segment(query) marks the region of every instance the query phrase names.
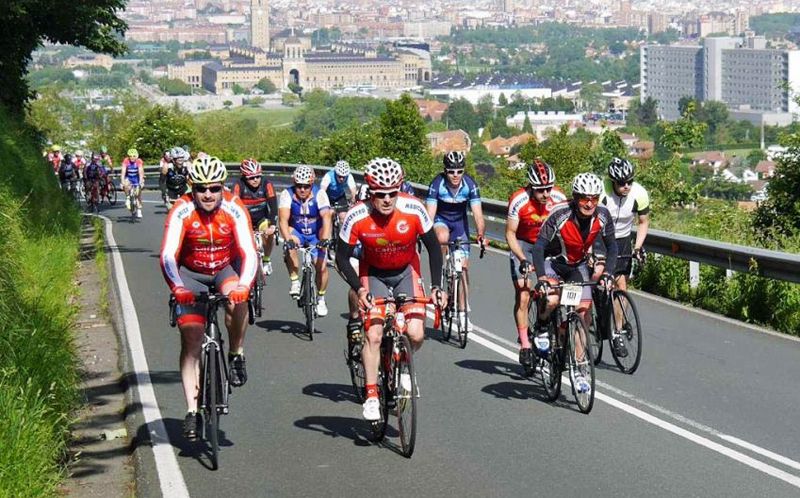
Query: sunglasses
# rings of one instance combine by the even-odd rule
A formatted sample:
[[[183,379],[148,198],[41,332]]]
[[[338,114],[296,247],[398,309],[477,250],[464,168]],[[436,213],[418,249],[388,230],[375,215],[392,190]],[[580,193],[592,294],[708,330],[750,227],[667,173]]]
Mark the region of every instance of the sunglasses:
[[[628,179],[630,180],[617,181],[613,182],[618,186],[623,187],[632,185],[632,184],[634,180],[632,179]]]
[[[304,190],[312,188],[310,184],[295,184],[295,188],[300,190]]]
[[[464,171],[463,169],[449,169],[451,170],[446,170],[446,173],[449,175],[462,175]]]
[[[371,197],[380,199],[389,198],[394,198],[398,195],[399,191],[398,190],[395,190],[391,191],[381,191],[377,192],[375,191],[371,191]]]
[[[219,185],[213,186],[197,185],[193,187],[193,191],[200,193],[210,192],[213,193],[219,193],[223,190],[223,186]]]
[[[542,187],[540,188],[533,188],[532,190],[539,192],[549,192],[554,188],[552,187]]]
[[[583,196],[578,198],[577,200],[580,205],[586,205],[591,203],[595,203],[596,204],[599,200],[599,196]]]

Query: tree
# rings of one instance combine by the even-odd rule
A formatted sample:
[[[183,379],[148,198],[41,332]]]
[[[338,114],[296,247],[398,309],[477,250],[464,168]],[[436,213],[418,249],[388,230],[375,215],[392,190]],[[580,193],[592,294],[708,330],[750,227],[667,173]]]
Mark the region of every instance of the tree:
[[[339,160],[346,160],[357,169],[361,169],[370,160],[380,155],[380,146],[379,129],[376,124],[363,125],[354,123],[343,129],[335,131],[322,140],[321,157],[323,164],[333,164]]]
[[[382,154],[398,161],[405,169],[408,176],[413,179],[425,182],[439,170],[434,166],[428,147],[425,124],[420,115],[416,104],[408,93],[404,93],[399,100],[387,102],[386,109],[381,115],[379,121],[379,135]]]
[[[156,105],[147,111],[143,117],[133,123],[120,135],[118,145],[122,150],[132,147],[136,148],[144,161],[157,161],[162,155],[164,151],[179,144],[185,144],[194,149],[196,142],[196,131],[193,119],[177,107],[167,107]]]
[[[780,144],[788,148],[787,152],[777,157],[775,175],[771,178],[767,187],[767,200],[761,203],[754,214],[754,226],[763,239],[769,239],[776,238],[783,235],[788,236],[800,234],[800,132],[783,135]]]
[[[0,68],[0,89],[0,102],[13,112],[20,112],[31,95],[25,78],[33,51],[40,46],[44,40],[54,43],[80,45],[98,52],[120,55],[127,50],[122,37],[128,26],[116,13],[125,8],[125,0],[95,0],[91,2],[80,2],[60,0],[5,0],[0,7],[0,14],[4,27],[0,40]]]
[[[448,128],[452,130],[459,129],[463,130],[470,134],[476,133],[480,125],[479,119],[471,103],[463,97],[450,103],[442,118],[448,124]]]
[[[703,143],[707,125],[698,121],[693,117],[695,114],[695,102],[690,102],[681,118],[675,122],[659,122],[659,127],[661,131],[660,141],[659,145],[671,153],[676,153],[679,148],[691,148],[699,146]]]
[[[233,104],[233,103],[231,100],[227,100],[223,101],[223,105],[227,111],[228,111]]]
[[[746,157],[746,162],[747,166],[751,168],[755,168],[760,161],[767,159],[767,155],[763,150],[759,149],[755,149],[750,151]]]
[[[493,119],[494,115],[494,108],[492,96],[489,93],[480,98],[477,105],[475,109],[479,122],[479,126],[485,126],[489,121]]]
[[[292,82],[290,82],[287,86],[290,91],[298,96],[298,97],[302,96],[303,88],[303,87],[296,83]]]
[[[537,157],[542,159],[553,167],[556,174],[557,183],[565,193],[569,193],[569,187],[574,177],[579,173],[589,171],[590,167],[591,147],[592,143],[590,138],[576,134],[570,135],[568,126],[564,125],[559,130],[552,134],[543,142],[530,141],[521,148],[520,157],[523,161],[529,164]]]
[[[526,112],[525,117],[523,123],[522,132],[525,133],[533,133],[533,130],[531,122],[527,113]]]
[[[282,104],[285,106],[293,106],[297,105],[300,101],[299,97],[293,93],[282,93]]]
[[[690,104],[693,104],[696,111],[698,104],[694,97],[688,96],[684,96],[679,99],[678,106],[679,113],[681,116],[685,115],[688,109]]]
[[[170,96],[191,95],[192,91],[192,87],[188,84],[179,79],[169,79],[165,77],[159,79],[158,82],[159,89]]]
[[[273,82],[268,78],[263,78],[254,86],[262,91],[266,94],[271,94],[277,91],[277,88]]]
[[[508,105],[508,101],[507,98],[504,93],[500,92],[498,99],[498,105],[504,107]]]
[[[727,107],[724,103],[717,101],[704,101],[698,112],[698,120],[704,122],[708,127],[708,134],[711,139],[715,140],[717,134],[729,119],[729,112]]]
[[[242,95],[248,93],[246,89],[237,83],[233,83],[235,84],[232,86],[232,90],[234,94],[235,95]]]
[[[640,102],[636,111],[637,120],[640,125],[650,127],[656,124],[658,120],[657,105],[657,101],[651,97],[647,97],[644,102]]]
[[[591,160],[594,172],[602,177],[606,174],[607,166],[614,157],[627,158],[627,149],[624,143],[620,137],[615,131],[609,130],[604,130],[600,136],[592,152],[592,156]]]
[[[601,111],[605,110],[604,100],[602,95],[603,87],[598,83],[590,83],[582,86],[580,92],[580,98],[584,105],[584,109],[591,111]]]

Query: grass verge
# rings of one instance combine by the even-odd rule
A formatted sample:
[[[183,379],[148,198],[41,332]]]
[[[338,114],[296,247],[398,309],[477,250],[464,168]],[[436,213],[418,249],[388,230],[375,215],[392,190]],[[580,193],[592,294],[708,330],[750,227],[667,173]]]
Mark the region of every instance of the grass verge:
[[[105,249],[104,233],[105,227],[104,221],[100,218],[92,217],[92,221],[94,229],[94,239],[95,261],[97,268],[101,285],[99,298],[100,302],[101,312],[106,320],[110,320],[109,297],[109,275],[107,263],[107,255]]]

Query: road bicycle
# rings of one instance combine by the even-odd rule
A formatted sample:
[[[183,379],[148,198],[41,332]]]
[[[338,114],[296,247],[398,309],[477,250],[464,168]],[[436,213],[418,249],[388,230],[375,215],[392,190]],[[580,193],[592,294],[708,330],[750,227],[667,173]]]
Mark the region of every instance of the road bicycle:
[[[223,353],[224,345],[217,319],[218,309],[229,302],[228,297],[216,293],[213,289],[209,292],[203,292],[196,296],[195,302],[199,304],[205,304],[205,326],[203,342],[201,347],[199,388],[198,397],[198,408],[202,418],[202,427],[201,436],[203,440],[209,443],[211,450],[211,463],[213,471],[219,468],[219,446],[220,416],[229,413],[229,400],[232,389],[229,382],[227,361]],[[174,295],[170,297],[170,326],[175,327],[177,323],[177,305]]]
[[[99,211],[99,206],[101,199],[101,179],[98,178],[93,180],[88,180],[84,179],[84,195],[86,199],[87,211],[95,213]]]
[[[641,325],[637,309],[631,296],[625,291],[614,289],[611,293],[599,292],[596,288],[593,294],[592,321],[590,325],[590,341],[593,352],[594,363],[598,365],[602,357],[604,341],[608,340],[612,357],[616,365],[623,373],[632,374],[638,369],[641,360],[642,350],[642,340]],[[633,258],[635,272],[638,266],[637,260]],[[623,259],[633,256],[619,256]]]
[[[137,210],[141,208],[138,203],[138,198],[140,186],[131,186],[128,193],[127,198],[129,206],[129,210],[131,215],[131,222],[135,223],[137,220]]]
[[[263,270],[263,265],[264,245],[262,233],[256,229],[254,236],[257,252],[257,271],[256,276],[248,302],[248,320],[250,325],[254,324],[256,318],[262,317],[263,313],[263,290],[266,284],[266,275]]]
[[[559,306],[555,309],[550,318],[548,332],[550,343],[550,350],[540,361],[540,372],[546,395],[547,401],[555,401],[560,396],[561,390],[562,373],[566,370],[569,374],[573,394],[581,413],[589,413],[593,405],[595,394],[595,366],[592,356],[592,349],[588,343],[588,333],[576,309],[581,300],[582,287],[597,285],[593,282],[564,282],[550,287],[561,291]],[[589,390],[579,390],[575,380],[580,373],[589,384]],[[541,308],[547,298],[543,295],[537,298],[537,306]],[[582,358],[577,354],[580,348],[583,352]]]
[[[406,334],[407,325],[404,313],[400,310],[404,304],[415,303],[428,305],[434,302],[431,297],[410,297],[399,293],[397,297],[376,298],[372,299],[373,306],[386,306],[383,330],[383,336],[380,347],[380,357],[377,383],[381,418],[371,423],[374,441],[381,441],[385,439],[390,414],[396,418],[400,444],[399,448],[402,455],[408,458],[412,456],[415,447],[417,427],[417,400],[419,396],[413,359],[413,350],[409,339]],[[440,310],[436,308],[434,327],[438,329],[440,318]]]
[[[108,203],[112,206],[116,205],[117,201],[118,194],[116,185],[114,181],[110,176],[106,176],[105,178],[101,177],[101,183],[100,196],[101,200],[106,199]]]
[[[468,332],[469,314],[468,297],[465,292],[466,276],[463,269],[463,263],[468,254],[461,248],[465,244],[469,244],[468,240],[459,239],[440,244],[448,248],[443,271],[443,281],[448,297],[448,303],[442,311],[441,329],[444,341],[449,341],[453,333],[454,321],[459,345],[463,349],[467,346]],[[479,258],[483,258],[485,251],[485,246],[481,245]]]
[[[297,247],[300,270],[301,270],[301,288],[297,303],[298,307],[302,309],[305,319],[306,329],[309,339],[313,341],[314,335],[314,322],[317,316],[317,289],[315,281],[315,275],[314,260],[312,252],[315,247],[307,243]],[[284,243],[284,250],[286,254],[289,250]],[[284,257],[288,257],[287,253]]]

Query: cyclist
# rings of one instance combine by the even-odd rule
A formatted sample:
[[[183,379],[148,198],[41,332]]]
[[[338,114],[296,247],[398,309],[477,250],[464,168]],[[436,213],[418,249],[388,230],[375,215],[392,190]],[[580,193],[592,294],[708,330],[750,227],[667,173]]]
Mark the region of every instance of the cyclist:
[[[84,179],[84,169],[87,163],[82,150],[76,150],[73,157],[73,161],[78,171],[79,178]]]
[[[188,186],[189,170],[188,166],[189,160],[189,155],[185,150],[180,147],[174,147],[169,151],[170,161],[167,165],[162,165],[161,169],[164,179],[165,197],[165,201],[169,207],[181,196],[186,193]]]
[[[360,307],[368,311],[367,342],[362,352],[366,381],[366,400],[363,406],[363,417],[372,422],[380,418],[377,384],[377,375],[385,310],[372,306],[369,293],[382,297],[392,295],[423,296],[418,253],[416,249],[417,238],[421,236],[428,250],[431,276],[441,275],[442,257],[431,219],[421,202],[412,196],[399,192],[403,177],[402,169],[397,162],[386,158],[375,158],[365,166],[365,178],[369,185],[371,196],[370,201],[355,204],[348,212],[339,236],[345,247],[336,254],[336,261],[348,284],[357,294]],[[420,348],[424,339],[425,305],[409,302],[402,309],[406,317],[408,336],[415,351]],[[357,275],[349,261],[358,243],[362,244],[363,252]],[[447,301],[446,294],[434,285],[431,289],[440,307]],[[405,373],[400,381],[404,389],[410,392],[412,380]]]
[[[162,156],[159,163],[160,168],[159,175],[159,189],[161,192],[162,200],[169,205],[167,201],[166,182],[166,175],[172,164],[171,151],[167,149]]]
[[[510,251],[510,270],[515,292],[514,313],[520,347],[519,360],[527,375],[531,375],[533,371],[534,359],[528,334],[528,312],[530,300],[530,286],[525,274],[519,272],[522,262],[532,263],[533,259],[533,248],[542,225],[554,206],[566,201],[566,197],[560,189],[554,187],[556,174],[550,165],[538,158],[527,167],[528,186],[519,189],[510,196],[506,227],[506,238]],[[514,170],[525,169],[527,165],[518,163],[513,166]]]
[[[547,320],[559,303],[560,293],[550,288],[560,280],[578,282],[598,281],[605,291],[610,290],[613,279],[604,269],[616,267],[617,250],[612,219],[607,208],[598,205],[603,189],[602,180],[592,173],[581,173],[575,177],[572,186],[572,200],[555,208],[542,226],[533,249],[533,264],[538,280],[535,287],[536,294],[548,296],[545,309],[540,311],[536,330],[535,345],[539,354],[544,355],[549,353],[550,344],[547,332]],[[588,331],[588,314],[592,301],[591,287],[583,287],[580,304],[577,310]],[[593,250],[606,252],[606,261],[595,264],[593,276],[588,267],[588,256]],[[580,371],[575,380],[578,392],[587,392],[591,387]],[[579,342],[575,347],[578,358],[584,355],[583,343]],[[529,263],[522,262],[521,274],[529,271]]]
[[[71,192],[77,188],[77,183],[79,178],[78,173],[71,154],[65,154],[59,163],[56,172],[60,181],[62,190]]]
[[[348,299],[349,317],[347,325],[348,350],[348,354],[352,354],[352,349],[354,345],[361,341],[361,334],[363,325],[360,317],[358,293],[350,287],[348,290]],[[357,242],[352,256],[349,261],[353,269],[357,272],[359,271],[359,261],[362,257],[363,249],[361,243]],[[356,199],[357,202],[366,203],[370,199],[369,190],[369,186],[365,183],[359,187]],[[339,273],[345,278],[343,273]],[[333,235],[338,237],[338,234]]]
[[[106,146],[101,146],[101,158],[107,171],[107,173],[113,173],[113,161],[111,157],[108,153]]]
[[[327,193],[331,206],[338,214],[340,222],[343,221],[344,215],[348,208],[348,196],[351,201],[356,198],[356,184],[352,174],[349,163],[343,160],[339,160],[335,164],[334,168],[326,173],[322,178],[320,184],[320,189]]]
[[[608,166],[609,181],[605,183],[605,191],[601,201],[610,211],[615,227],[615,234],[618,250],[618,256],[628,256],[618,260],[614,273],[616,285],[620,290],[627,290],[627,280],[632,268],[631,256],[641,263],[645,260],[644,244],[649,226],[650,201],[648,193],[642,185],[634,181],[635,168],[633,164],[625,159],[616,157],[611,160]],[[613,344],[618,356],[623,357],[627,356],[627,349],[619,336],[615,334]],[[632,245],[631,235],[634,218],[637,218],[638,226],[635,241]],[[621,321],[618,316],[617,323]]]
[[[315,262],[318,293],[317,304],[317,315],[326,316],[328,311],[325,299],[328,277],[325,249],[330,244],[332,212],[327,194],[314,184],[315,175],[313,169],[307,165],[299,165],[293,173],[294,185],[286,189],[281,193],[278,204],[279,230],[285,242],[284,246],[288,256],[285,259],[291,282],[289,294],[295,299],[299,299],[301,284],[298,273],[299,265],[297,246],[307,244],[311,246],[311,254]]]
[[[144,169],[142,160],[139,158],[138,151],[134,148],[127,150],[127,157],[123,159],[121,168],[122,184],[126,197],[126,209],[131,209],[129,194],[132,188],[138,188],[137,205],[137,209],[136,214],[138,218],[142,218],[142,188],[144,184]]]
[[[60,167],[63,160],[63,155],[61,151],[61,147],[55,144],[51,146],[50,151],[47,156],[47,160],[53,167],[53,171],[57,176]]]
[[[223,163],[214,157],[195,161],[190,171],[192,190],[177,201],[168,214],[163,239],[160,259],[163,274],[177,302],[178,325],[181,335],[180,370],[187,407],[187,414],[184,421],[184,436],[188,439],[196,439],[198,435],[197,399],[199,386],[199,362],[205,327],[205,311],[203,306],[195,303],[195,296],[213,285],[217,292],[228,296],[230,302],[225,308],[225,323],[229,337],[230,384],[236,387],[244,385],[247,379],[243,349],[244,338],[247,324],[247,302],[250,288],[256,273],[257,258],[247,210],[238,198],[222,188],[228,174]]]
[[[262,177],[262,168],[259,162],[254,159],[250,158],[242,161],[240,167],[240,177],[234,186],[233,193],[239,197],[249,211],[253,230],[262,233],[263,252],[261,264],[264,275],[269,275],[273,272],[270,257],[274,244],[278,209],[277,198],[272,182]]]
[[[467,215],[467,205],[471,208],[476,225],[478,245],[483,246],[484,242],[485,225],[483,216],[479,189],[473,178],[465,173],[465,155],[458,151],[452,151],[443,157],[444,172],[436,176],[430,185],[426,200],[427,212],[434,222],[434,230],[441,245],[457,239],[469,240],[469,225]],[[468,263],[470,245],[468,241],[461,246],[463,265],[463,292],[460,297],[460,306],[468,306],[468,288],[469,284]],[[462,312],[458,317],[461,326],[471,332],[472,328],[471,320],[466,322]],[[447,246],[443,246],[439,249],[444,254]]]
[[[92,154],[90,163],[84,168],[84,182],[86,190],[95,205],[99,203],[100,197],[104,192],[104,187],[101,188],[102,182],[106,176],[103,168],[100,164],[100,156],[97,154]]]

